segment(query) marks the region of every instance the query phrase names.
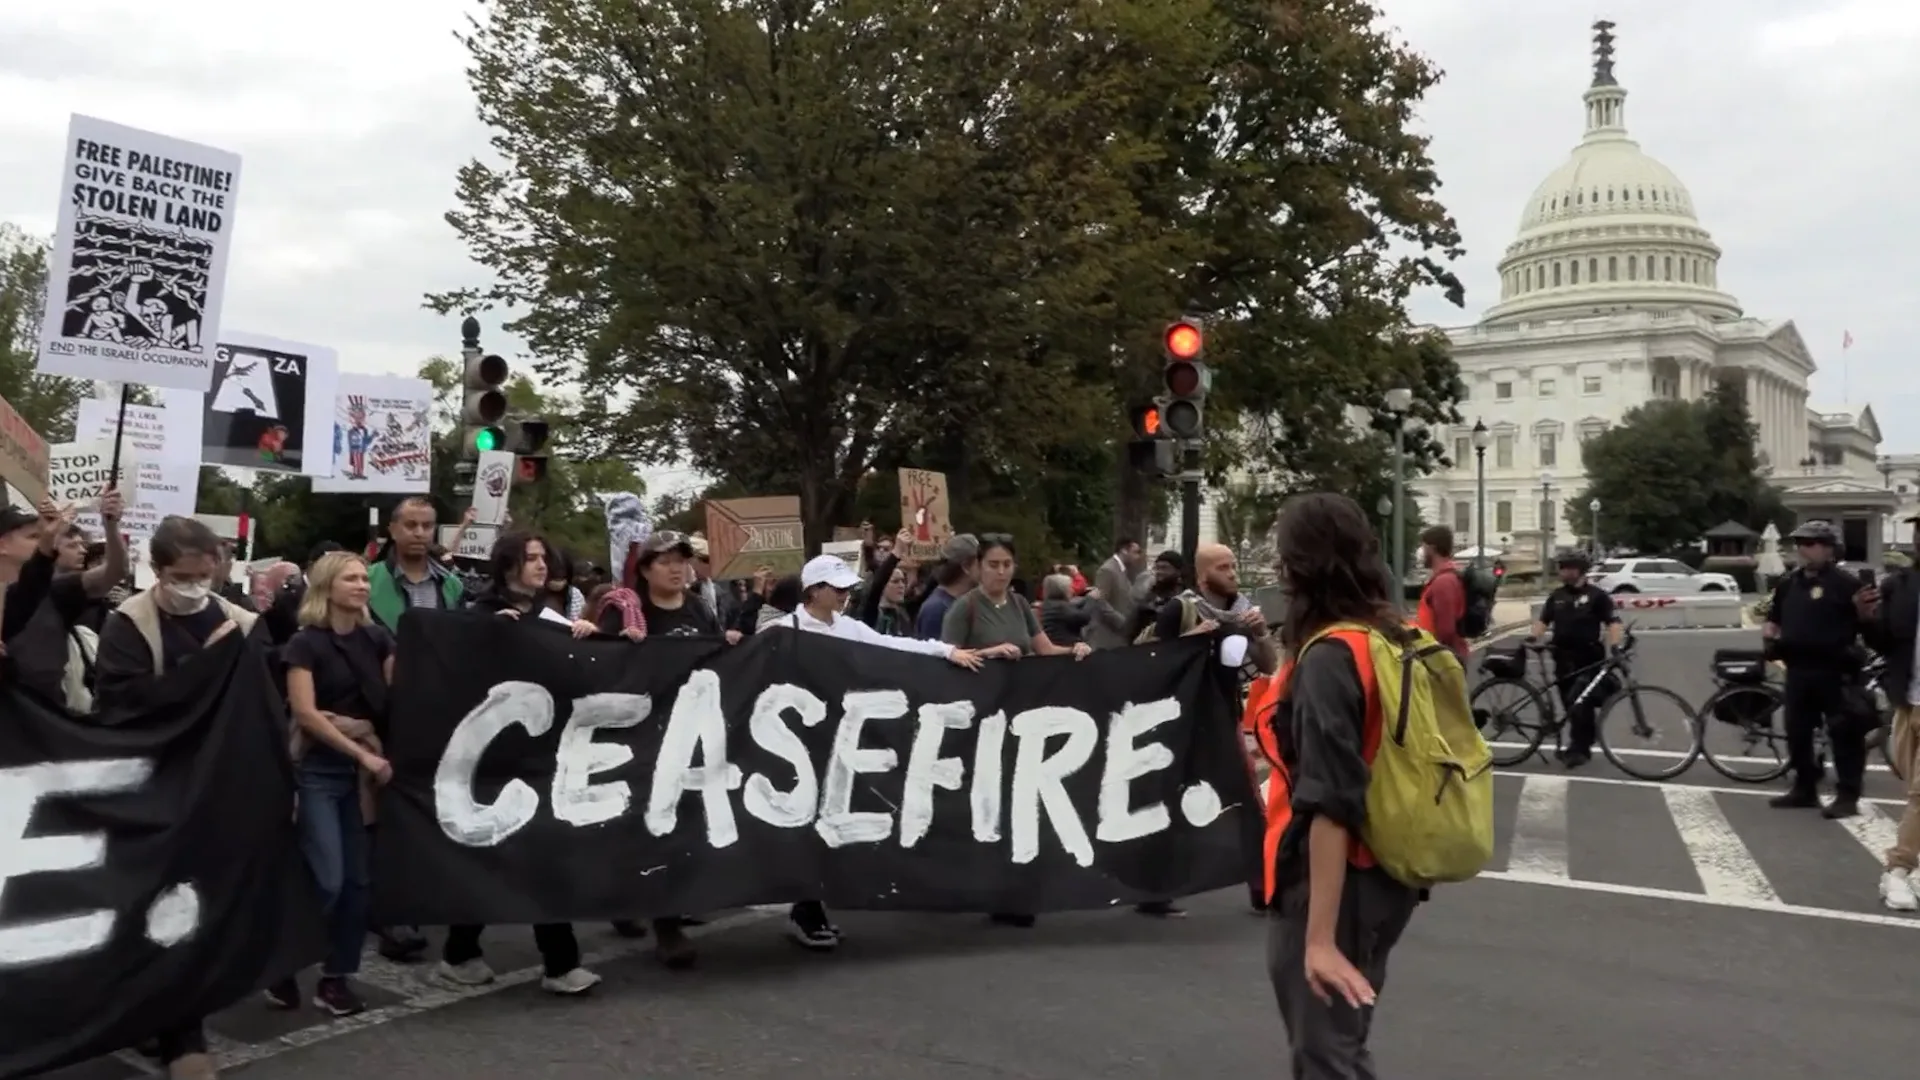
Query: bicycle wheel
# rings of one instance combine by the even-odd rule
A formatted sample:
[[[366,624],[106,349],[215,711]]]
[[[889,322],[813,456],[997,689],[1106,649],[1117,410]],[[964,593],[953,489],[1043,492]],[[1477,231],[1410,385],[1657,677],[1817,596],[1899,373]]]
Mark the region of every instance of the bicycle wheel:
[[[1489,743],[1495,766],[1509,767],[1525,761],[1537,752],[1545,737],[1555,726],[1553,710],[1538,689],[1525,680],[1510,678],[1492,678],[1482,682],[1471,695],[1470,706],[1483,738]]]
[[[1763,783],[1782,777],[1789,769],[1784,720],[1784,697],[1777,687],[1770,683],[1754,685],[1726,685],[1704,703],[1699,714],[1702,754],[1714,770],[1730,780],[1743,783]]]
[[[1596,723],[1596,736],[1605,757],[1624,773],[1642,780],[1663,781],[1684,773],[1701,754],[1698,725],[1694,711],[1678,694],[1660,687],[1632,684],[1608,700],[1601,708]]]

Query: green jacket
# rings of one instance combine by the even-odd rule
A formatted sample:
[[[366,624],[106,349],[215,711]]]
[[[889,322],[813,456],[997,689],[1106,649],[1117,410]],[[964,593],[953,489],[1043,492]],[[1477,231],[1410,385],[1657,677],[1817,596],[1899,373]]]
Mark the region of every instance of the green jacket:
[[[407,598],[396,577],[396,566],[389,560],[379,560],[372,563],[369,569],[370,598],[369,605],[374,616],[382,625],[397,633],[399,620],[408,607]],[[444,610],[456,610],[463,606],[464,589],[458,577],[430,561],[429,572],[439,581]]]

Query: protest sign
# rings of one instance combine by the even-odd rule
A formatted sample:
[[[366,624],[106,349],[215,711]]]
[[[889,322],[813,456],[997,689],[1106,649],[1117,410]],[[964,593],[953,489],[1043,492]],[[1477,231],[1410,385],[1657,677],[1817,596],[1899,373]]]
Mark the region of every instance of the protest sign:
[[[4,399],[0,397],[0,479],[13,489],[18,491],[31,503],[36,503],[46,495],[49,449],[43,438]]]
[[[37,365],[39,372],[110,382],[128,382],[206,392],[212,376],[235,213],[241,158],[228,152],[76,114],[70,120],[54,249],[48,263],[48,286]]]
[[[311,489],[317,493],[383,493],[420,494],[430,491],[432,386],[425,380],[410,378],[340,374],[334,404],[332,424],[332,470],[329,477],[315,477]]]
[[[376,924],[534,923],[661,915],[812,898],[846,909],[1045,912],[1176,897],[1246,882],[1260,823],[1226,672],[1204,638],[1069,658],[993,662],[973,673],[940,660],[773,626],[731,648],[714,638],[572,639],[564,630],[483,615],[412,610],[402,618],[391,713],[408,717],[385,745],[397,775],[383,795],[375,872]]]
[[[60,507],[73,506],[94,509],[108,487],[117,487],[125,498],[136,490],[139,467],[137,460],[123,450],[117,474],[112,467],[112,443],[103,439],[85,443],[62,443],[49,448],[48,498]]]
[[[331,476],[334,401],[339,381],[337,353],[328,347],[237,333],[226,333],[219,344],[209,392],[203,398],[201,463],[312,476]]]
[[[234,635],[169,676],[139,714],[80,724],[12,683],[0,686],[0,838],[0,1029],[0,1078],[33,1076],[127,1047],[223,1007],[321,957],[324,920],[290,813],[295,791],[284,726],[261,718],[284,714],[263,661]],[[56,656],[65,661],[64,637],[55,631]]]

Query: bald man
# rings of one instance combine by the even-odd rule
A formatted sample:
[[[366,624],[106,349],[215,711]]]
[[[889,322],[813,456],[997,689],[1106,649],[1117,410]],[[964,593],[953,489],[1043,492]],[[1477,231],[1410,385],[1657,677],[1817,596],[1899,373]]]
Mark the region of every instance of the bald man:
[[[1235,626],[1244,631],[1250,640],[1248,659],[1263,674],[1271,674],[1278,667],[1278,650],[1268,631],[1264,616],[1252,602],[1238,592],[1237,561],[1231,550],[1220,544],[1205,544],[1196,549],[1194,564],[1196,590],[1192,592],[1200,602],[1199,614],[1202,619]],[[1182,626],[1182,604],[1170,602],[1163,606],[1155,622],[1155,638],[1169,642],[1193,628]]]

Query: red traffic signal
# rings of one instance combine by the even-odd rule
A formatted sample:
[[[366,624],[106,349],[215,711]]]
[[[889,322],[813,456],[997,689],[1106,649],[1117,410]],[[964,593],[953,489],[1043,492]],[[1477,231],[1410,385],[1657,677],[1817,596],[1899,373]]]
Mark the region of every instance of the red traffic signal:
[[[1192,361],[1199,358],[1204,348],[1204,335],[1198,324],[1185,320],[1179,320],[1169,325],[1164,334],[1164,346],[1166,354],[1172,359]]]
[[[1162,432],[1162,417],[1160,408],[1156,405],[1135,406],[1131,411],[1131,423],[1136,436],[1144,438],[1159,438]]]

